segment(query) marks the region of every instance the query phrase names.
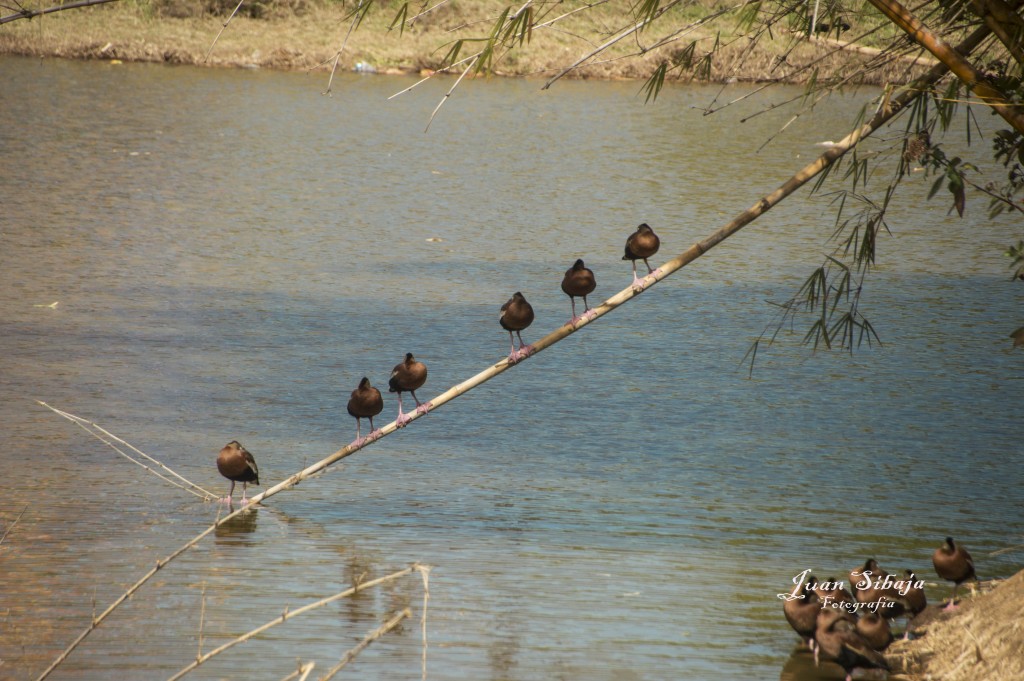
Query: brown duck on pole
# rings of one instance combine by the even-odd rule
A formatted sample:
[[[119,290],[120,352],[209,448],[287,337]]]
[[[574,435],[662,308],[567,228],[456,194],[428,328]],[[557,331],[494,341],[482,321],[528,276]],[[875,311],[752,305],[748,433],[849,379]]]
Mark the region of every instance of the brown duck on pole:
[[[643,223],[638,226],[636,231],[629,236],[626,242],[623,260],[631,260],[633,271],[633,289],[638,292],[643,290],[647,285],[636,274],[636,261],[641,258],[648,269],[648,275],[657,274],[661,270],[653,270],[648,263],[648,259],[657,253],[660,247],[660,240],[648,224]]]
[[[358,446],[369,440],[375,439],[380,436],[381,431],[373,427],[373,417],[381,413],[383,409],[383,401],[380,391],[371,385],[368,377],[363,377],[358,386],[351,394],[347,407],[347,412],[357,420],[357,436],[354,444]],[[360,418],[369,418],[371,431],[365,439],[360,436]]]
[[[954,582],[952,593],[948,604],[945,609],[950,610],[956,608],[955,602],[957,589],[961,583],[975,577],[975,571],[972,557],[966,549],[959,545],[955,544],[952,537],[946,537],[945,542],[933,554],[933,565],[939,577],[946,580]]]
[[[397,392],[399,407],[396,422],[397,427],[404,427],[412,418],[403,414],[401,396],[402,392],[410,392],[417,404],[416,412],[423,414],[428,413],[431,406],[430,401],[422,405],[415,394],[415,390],[423,386],[427,377],[427,368],[424,363],[416,360],[412,353],[407,353],[403,362],[398,364],[394,367],[389,380],[389,392]]]
[[[593,318],[597,314],[589,309],[586,296],[594,291],[596,287],[596,281],[593,271],[586,267],[582,259],[577,259],[571,268],[566,271],[560,288],[570,297],[572,309],[572,317],[568,324],[575,327],[577,320]],[[575,312],[575,297],[582,297],[586,311],[578,317]]]
[[[249,482],[259,485],[258,468],[252,454],[237,441],[233,440],[223,447],[217,458],[217,466],[220,473],[232,482],[228,496],[221,501],[231,504],[235,482],[242,482],[243,487],[241,502],[244,506],[248,501],[245,495],[246,487]]]
[[[530,326],[534,320],[534,311],[530,304],[520,292],[516,292],[501,308],[499,319],[500,325],[509,333],[511,346],[508,362],[513,364],[529,356],[533,351],[533,347],[524,343],[520,332]],[[513,331],[519,339],[519,349],[516,351]]]

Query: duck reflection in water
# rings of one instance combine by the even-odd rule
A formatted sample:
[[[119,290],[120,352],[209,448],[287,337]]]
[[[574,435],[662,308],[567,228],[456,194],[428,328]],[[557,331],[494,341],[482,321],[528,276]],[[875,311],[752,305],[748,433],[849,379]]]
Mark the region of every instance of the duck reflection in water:
[[[251,507],[231,518],[215,528],[215,543],[236,544],[250,544],[255,543],[251,538],[246,536],[255,532],[257,528],[257,520],[258,512],[256,507]]]

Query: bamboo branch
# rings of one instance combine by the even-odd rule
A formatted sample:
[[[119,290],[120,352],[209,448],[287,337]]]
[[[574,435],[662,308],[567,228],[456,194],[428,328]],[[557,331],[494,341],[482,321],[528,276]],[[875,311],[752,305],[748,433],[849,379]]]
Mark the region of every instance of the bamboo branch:
[[[971,0],[971,5],[975,12],[985,23],[999,39],[1019,65],[1024,64],[1024,20],[1001,0]]]
[[[354,29],[361,20],[360,13],[366,0],[360,0],[359,4],[353,13],[353,19],[347,31],[341,47],[335,54],[329,79],[326,90],[321,94],[331,96],[332,92],[332,85],[340,58]]]
[[[301,607],[295,610],[286,610],[283,614],[244,634],[200,656],[193,662],[170,677],[167,681],[175,681],[201,665],[213,657],[237,645],[253,638],[273,627],[320,607],[350,596],[365,589],[389,582],[412,573],[417,567],[417,563],[404,569],[365,583],[350,587],[333,595]]]
[[[405,609],[395,614],[392,618],[376,629],[368,633],[366,637],[358,644],[347,652],[344,655],[339,663],[330,669],[324,676],[320,677],[319,681],[328,681],[332,678],[364,649],[371,643],[384,635],[396,627],[405,618],[411,616],[411,612],[409,608]]]
[[[114,435],[97,424],[64,411],[57,409],[42,401],[36,400],[38,404],[71,421],[109,446],[125,458],[152,473],[163,480],[190,493],[208,500],[218,499],[217,495],[193,483],[157,460],[143,452],[124,440]],[[124,452],[106,438],[113,440],[126,446],[149,461],[159,466],[172,475],[186,484],[182,485],[170,479]],[[102,435],[98,434],[94,431],[99,431]]]
[[[232,20],[240,8],[244,1],[245,0],[239,0],[232,12],[222,25],[221,29],[215,37],[203,61],[206,62],[209,58],[217,42]]]
[[[1024,107],[1011,103],[1002,92],[988,82],[984,74],[976,69],[962,54],[950,46],[895,0],[869,0],[869,2],[918,43],[933,54],[977,96],[1000,115],[1019,132],[1024,133]]]
[[[755,219],[795,191],[837,160],[858,142],[891,119],[948,71],[941,62],[889,100],[888,104],[878,110],[871,120],[856,129],[814,161],[806,166],[781,185],[731,221],[664,264],[644,279],[645,288],[637,292],[631,285],[593,309],[594,315],[579,321],[576,325],[564,325],[533,344],[534,352],[513,365],[505,358],[425,403],[429,410],[434,410],[594,322],[696,259]],[[93,621],[90,626],[36,679],[42,681],[115,609],[132,595],[162,567],[198,543],[222,524],[250,509],[241,507],[218,521],[185,545],[162,560]],[[292,487],[397,430],[397,423],[393,421],[383,427],[378,437],[350,444],[250,499],[250,506]],[[990,35],[990,30],[982,25],[956,48],[963,54],[968,54]],[[410,423],[422,417],[427,412],[416,410],[408,414]]]
[[[81,0],[83,1],[60,5],[40,10],[30,10],[24,9],[14,14],[0,17],[0,25],[20,19],[31,19],[35,17],[51,13],[113,2],[117,0]]]

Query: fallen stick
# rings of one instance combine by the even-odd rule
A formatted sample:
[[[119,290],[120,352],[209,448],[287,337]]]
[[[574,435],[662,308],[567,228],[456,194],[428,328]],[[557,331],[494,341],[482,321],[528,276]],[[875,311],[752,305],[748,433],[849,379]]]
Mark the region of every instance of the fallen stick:
[[[266,631],[271,628],[312,610],[352,595],[365,589],[389,582],[411,573],[418,568],[416,563],[414,565],[380,578],[351,587],[333,595],[291,611],[286,609],[283,614],[248,632],[216,648],[205,654],[198,656],[196,660],[170,677],[167,681],[175,681],[217,655]]]
[[[357,645],[345,653],[341,660],[317,681],[328,681],[332,678],[364,649],[371,643],[384,635],[393,629],[405,618],[411,616],[411,610],[407,608],[397,613],[390,619],[382,625],[370,633]]]
[[[81,428],[109,446],[125,458],[171,484],[203,498],[209,500],[218,499],[217,495],[193,483],[154,458],[143,452],[124,440],[114,435],[95,423],[56,408],[42,401],[36,400],[36,402],[77,425]],[[112,440],[124,445],[142,457],[160,467],[186,484],[183,485],[170,479],[124,452],[109,440]]]

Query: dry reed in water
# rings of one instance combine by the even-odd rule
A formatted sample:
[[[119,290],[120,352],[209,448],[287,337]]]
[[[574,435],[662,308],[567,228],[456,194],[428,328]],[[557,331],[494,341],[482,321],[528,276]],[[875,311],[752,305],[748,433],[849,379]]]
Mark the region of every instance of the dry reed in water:
[[[205,654],[197,656],[197,659],[170,677],[167,681],[175,681],[214,657],[237,645],[253,638],[273,627],[313,610],[372,587],[380,585],[410,574],[417,569],[419,564],[415,564],[407,568],[373,580],[346,589],[333,595],[306,605],[291,611],[286,609],[285,612],[262,625],[216,648]]]
[[[396,614],[386,622],[376,629],[368,633],[366,637],[357,645],[345,653],[341,660],[317,681],[328,681],[332,678],[344,667],[349,663],[363,650],[371,643],[395,628],[405,618],[411,616],[411,610],[406,608]]]
[[[218,499],[217,495],[188,480],[159,461],[138,449],[129,443],[111,433],[95,423],[56,408],[44,402],[37,400],[38,404],[71,421],[109,446],[125,458],[167,482],[175,486],[208,500]],[[183,485],[170,479],[129,455],[120,449],[114,442],[122,444],[147,460],[157,465],[185,484]]]

